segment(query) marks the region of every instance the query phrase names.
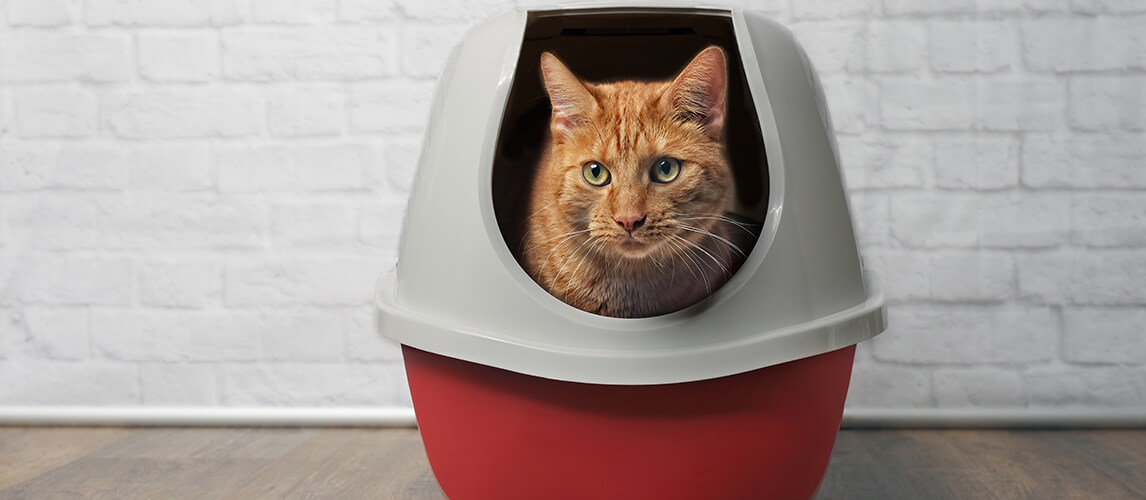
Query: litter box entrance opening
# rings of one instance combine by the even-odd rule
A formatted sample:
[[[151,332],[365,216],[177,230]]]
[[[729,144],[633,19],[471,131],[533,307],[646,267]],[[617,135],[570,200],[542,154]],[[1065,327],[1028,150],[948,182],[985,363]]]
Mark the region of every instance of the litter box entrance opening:
[[[549,138],[550,104],[540,71],[541,53],[552,52],[581,80],[596,83],[625,80],[666,81],[675,77],[702,49],[715,44],[726,52],[727,86],[722,140],[734,183],[732,201],[725,214],[752,231],[746,234],[740,229],[737,244],[747,254],[754,248],[764,221],[768,203],[769,181],[763,136],[735,38],[732,20],[728,11],[692,9],[588,9],[529,12],[517,65],[498,133],[492,173],[492,202],[499,229],[513,257],[522,264],[533,182]]]

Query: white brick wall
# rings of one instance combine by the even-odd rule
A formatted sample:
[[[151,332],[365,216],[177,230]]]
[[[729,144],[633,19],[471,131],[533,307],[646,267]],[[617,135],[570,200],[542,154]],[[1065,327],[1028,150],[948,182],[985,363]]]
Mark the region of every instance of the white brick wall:
[[[532,0],[148,0],[0,0],[0,405],[409,405],[398,347],[373,334],[369,304],[375,277],[391,264],[435,78],[451,48],[474,23],[504,9],[540,4]],[[859,350],[849,405],[856,407],[1146,406],[1146,29],[1146,3],[1136,0],[869,0],[833,1],[735,0],[734,5],[760,9],[792,27],[821,74],[832,111],[865,262],[880,273],[889,301],[890,330]]]

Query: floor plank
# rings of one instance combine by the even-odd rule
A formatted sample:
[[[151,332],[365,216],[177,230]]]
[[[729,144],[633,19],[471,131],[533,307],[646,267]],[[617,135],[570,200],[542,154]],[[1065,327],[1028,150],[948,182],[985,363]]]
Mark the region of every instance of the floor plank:
[[[416,429],[169,428],[0,427],[0,500],[74,498],[97,499],[201,499],[445,499],[433,477]],[[817,500],[877,499],[1146,499],[1146,430],[1065,431],[931,430],[849,430],[841,432]]]
[[[1026,498],[1049,499],[1146,499],[1146,431],[1103,430],[1095,431],[905,430],[853,430],[841,432],[818,496],[819,500],[860,498],[903,499],[1005,499]]]
[[[129,430],[117,428],[40,428],[0,427],[0,492],[14,485],[31,479],[89,454],[106,444],[122,438],[130,433]]]

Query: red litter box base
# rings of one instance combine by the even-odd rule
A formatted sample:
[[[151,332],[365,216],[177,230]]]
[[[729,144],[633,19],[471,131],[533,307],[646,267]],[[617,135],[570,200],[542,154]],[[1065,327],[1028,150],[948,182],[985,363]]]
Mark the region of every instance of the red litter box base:
[[[737,375],[687,383],[644,386],[597,385],[550,380],[468,362],[403,346],[403,354],[419,426],[432,469],[445,493],[452,499],[701,499],[808,499],[813,495],[825,471],[840,423],[854,356],[854,346]]]

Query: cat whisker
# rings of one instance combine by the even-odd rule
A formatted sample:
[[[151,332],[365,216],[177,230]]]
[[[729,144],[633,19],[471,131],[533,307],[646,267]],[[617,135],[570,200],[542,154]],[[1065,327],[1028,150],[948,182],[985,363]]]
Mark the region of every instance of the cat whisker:
[[[716,234],[690,226],[682,225],[673,225],[672,227],[704,235],[714,239],[729,246],[729,247],[743,258],[747,257],[746,253],[742,251],[739,247],[730,241]]]
[[[539,208],[527,216],[522,220],[521,224],[524,224],[544,210],[549,207],[556,203],[556,201],[553,201]]]
[[[589,248],[582,257],[581,261],[579,263],[574,269],[571,274],[571,276],[577,276],[577,274],[582,265],[590,258],[590,255],[595,255],[596,251],[599,250],[601,240],[598,238]],[[563,300],[567,300],[570,286],[570,282],[567,281],[563,298]]]
[[[651,261],[658,267],[658,269],[664,270],[664,265],[660,262],[650,253],[648,256]]]
[[[725,275],[731,275],[731,273],[726,266],[719,261],[711,252],[701,246],[682,237],[675,235],[671,236],[697,249],[707,256],[724,271]]]
[[[554,245],[547,254],[546,257],[539,267],[539,269],[545,269],[549,261],[552,257],[554,253],[563,247],[563,245],[571,239],[575,238],[578,235],[570,235],[565,238]]]
[[[550,290],[554,290],[557,281],[559,277],[569,262],[578,252],[582,248],[587,244],[593,240],[592,236],[580,244],[566,259],[562,266],[552,279],[549,288]]]
[[[593,229],[585,229],[566,233],[535,243],[523,251],[527,252],[539,246],[558,239],[565,238],[556,244],[555,248],[563,243],[567,240],[579,234],[589,233]]]
[[[680,221],[695,220],[714,220],[730,224],[743,230],[753,236],[758,236],[758,233],[751,230],[758,225],[752,225],[740,222],[723,215],[707,214],[682,214],[672,220],[682,220]]]
[[[676,249],[675,255],[679,256],[694,279],[701,277],[705,284],[706,293],[710,293],[710,289],[706,275],[701,268],[700,263],[692,254],[691,250],[687,247],[681,245],[670,239],[665,241]],[[696,271],[693,270],[693,265],[696,265]],[[700,273],[698,277],[697,271]]]

